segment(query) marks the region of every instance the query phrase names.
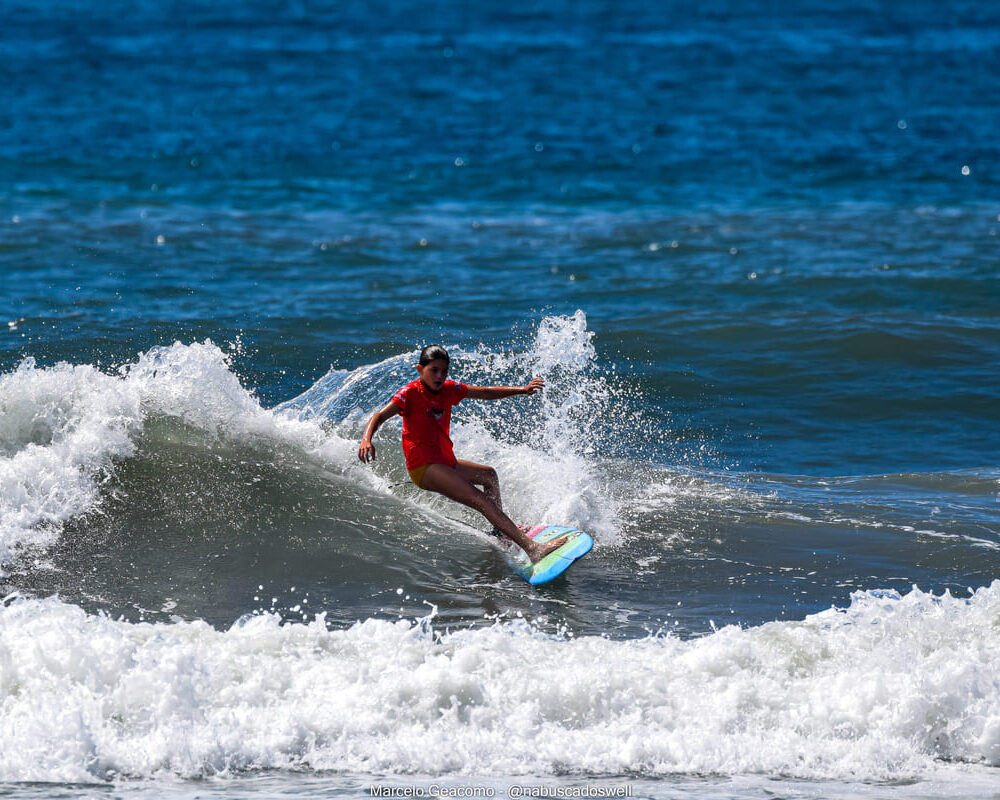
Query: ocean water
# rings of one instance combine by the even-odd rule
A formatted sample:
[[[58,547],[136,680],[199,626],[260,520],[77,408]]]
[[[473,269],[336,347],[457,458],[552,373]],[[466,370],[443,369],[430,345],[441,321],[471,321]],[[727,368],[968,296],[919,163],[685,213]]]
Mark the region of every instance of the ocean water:
[[[0,795],[16,798],[195,798],[627,796],[661,798],[977,798],[997,796],[1000,759],[1000,136],[1000,9],[986,2],[746,2],[348,3],[6,1],[0,35],[0,595]],[[451,349],[453,378],[479,384],[548,381],[537,396],[461,403],[452,422],[457,453],[498,468],[506,511],[519,522],[563,522],[591,531],[596,547],[558,582],[532,589],[515,575],[475,514],[412,487],[403,467],[397,419],[380,430],[373,467],[355,457],[365,420],[412,376],[418,347],[434,341]]]

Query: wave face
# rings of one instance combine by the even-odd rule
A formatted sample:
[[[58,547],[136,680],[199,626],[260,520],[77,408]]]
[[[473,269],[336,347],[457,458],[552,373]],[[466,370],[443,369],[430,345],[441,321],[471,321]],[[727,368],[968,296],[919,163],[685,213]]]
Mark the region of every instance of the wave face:
[[[59,526],[101,506],[103,484],[118,483],[102,496],[106,501],[132,489],[115,468],[129,462],[143,462],[167,475],[173,467],[169,454],[186,446],[201,460],[218,448],[263,450],[275,469],[283,466],[282,455],[356,479],[369,473],[351,460],[367,415],[412,376],[413,352],[350,371],[333,369],[301,396],[266,410],[231,369],[229,354],[207,340],[203,343],[154,348],[109,375],[90,365],[61,364],[40,369],[30,357],[0,379],[0,480],[4,489],[0,509],[0,556],[7,561],[19,545],[48,544]],[[613,410],[615,388],[608,379],[592,374],[596,355],[583,311],[573,316],[545,319],[525,353],[453,350],[456,370],[467,383],[514,381],[537,375],[547,378],[548,388],[543,396],[501,404],[465,404],[452,432],[456,447],[496,464],[515,489],[523,518],[555,518],[614,534],[615,502],[592,489],[597,453],[606,455],[626,441],[605,417]],[[380,453],[393,454],[398,448],[398,419],[393,430],[382,435]],[[559,494],[537,490],[542,473],[562,487]],[[384,474],[397,479],[400,471],[387,454]],[[377,476],[366,480],[369,486],[384,486]]]
[[[382,404],[412,374],[413,352],[348,371],[333,369],[300,397],[266,409],[232,370],[232,354],[207,341],[154,348],[108,373],[89,365],[40,367],[29,359],[0,380],[4,430],[0,471],[5,488],[0,515],[0,561],[11,589],[38,594],[53,592],[91,608],[143,619],[202,618],[223,626],[249,611],[314,604],[307,612],[326,611],[332,623],[382,611],[396,587],[411,588],[402,611],[417,617],[428,600],[457,619],[481,619],[483,613],[506,613],[508,600],[527,610],[505,564],[482,531],[484,523],[476,514],[410,486],[399,456],[397,419],[379,436],[380,459],[374,470],[356,461],[356,446],[368,412]],[[544,396],[491,404],[464,403],[452,430],[458,450],[495,465],[503,476],[507,512],[524,521],[554,519],[586,528],[602,538],[610,554],[621,544],[624,530],[617,487],[600,477],[624,442],[607,417],[612,404],[629,401],[625,390],[599,367],[584,313],[546,319],[518,351],[454,350],[455,371],[467,382],[522,382],[542,374],[549,382]],[[459,590],[472,582],[501,595],[505,602]],[[627,412],[641,422],[637,408]]]
[[[101,492],[118,478],[117,467],[143,455],[140,448],[178,440],[177,429],[193,430],[201,446],[208,450],[214,441],[287,440],[307,445],[309,434],[290,425],[262,408],[230,370],[224,353],[210,342],[154,348],[110,375],[93,366],[62,363],[43,369],[27,358],[16,370],[0,378],[0,561],[9,562],[20,547],[50,544],[63,524],[100,508],[102,503],[113,499],[120,485]],[[146,433],[150,423],[165,429],[161,435]]]

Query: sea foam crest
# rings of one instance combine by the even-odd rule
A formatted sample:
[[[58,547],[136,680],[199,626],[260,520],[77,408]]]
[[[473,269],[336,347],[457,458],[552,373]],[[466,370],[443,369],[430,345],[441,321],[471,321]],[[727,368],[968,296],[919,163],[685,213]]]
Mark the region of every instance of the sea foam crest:
[[[118,370],[118,374],[107,374],[92,366],[61,363],[42,369],[30,358],[0,378],[0,564],[10,563],[21,546],[49,546],[64,522],[93,509],[100,499],[100,485],[112,476],[115,463],[133,454],[149,417],[174,417],[213,436],[246,437],[269,436],[292,442],[308,450],[337,450],[337,440],[322,433],[317,425],[298,422],[265,410],[232,372],[225,353],[210,341],[153,348]]]
[[[99,480],[108,475],[114,459],[130,456],[134,449],[134,437],[142,428],[141,397],[123,382],[88,365],[76,366],[63,363],[47,369],[38,368],[33,359],[27,359],[14,371],[0,377],[0,563],[10,559],[14,548],[23,544],[48,545],[61,523],[91,507],[97,501]]]
[[[775,622],[749,629],[731,627],[688,641],[667,635],[632,641],[546,635],[522,622],[448,632],[437,631],[432,624],[369,619],[342,630],[329,630],[321,618],[309,624],[281,624],[275,616],[250,617],[224,632],[200,622],[130,623],[93,615],[53,598],[0,603],[0,739],[18,746],[0,748],[0,781],[78,781],[168,773],[190,777],[273,767],[380,774],[465,775],[579,775],[760,774],[818,780],[896,781],[939,777],[957,762],[1000,766],[1000,681],[994,668],[1000,657],[1000,581],[964,599],[921,592],[856,594],[847,610],[832,609],[797,622]]]

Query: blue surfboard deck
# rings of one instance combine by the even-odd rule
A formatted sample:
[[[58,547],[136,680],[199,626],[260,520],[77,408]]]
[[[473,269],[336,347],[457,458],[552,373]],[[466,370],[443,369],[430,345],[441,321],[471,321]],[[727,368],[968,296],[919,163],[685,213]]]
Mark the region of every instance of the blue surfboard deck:
[[[533,526],[525,531],[526,535],[540,543],[545,543],[566,535],[567,542],[535,564],[531,563],[525,553],[519,547],[513,556],[514,566],[519,575],[532,585],[540,585],[548,582],[565,572],[576,560],[590,551],[594,542],[590,535],[578,529],[567,526],[542,524]]]

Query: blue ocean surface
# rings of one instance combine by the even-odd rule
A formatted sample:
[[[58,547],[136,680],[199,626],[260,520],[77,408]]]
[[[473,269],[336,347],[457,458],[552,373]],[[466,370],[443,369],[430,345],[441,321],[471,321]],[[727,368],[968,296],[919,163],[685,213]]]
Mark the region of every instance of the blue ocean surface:
[[[984,2],[596,2],[133,2],[5,1],[0,41],[0,794],[11,797],[217,797],[530,796],[629,796],[663,798],[978,798],[995,793],[1000,762],[1000,172],[1000,7]],[[506,511],[519,523],[565,523],[593,534],[595,549],[551,585],[528,587],[476,514],[408,482],[395,419],[378,432],[374,466],[356,458],[365,421],[412,377],[419,347],[432,342],[450,349],[452,378],[481,385],[547,380],[538,396],[460,403],[451,423],[457,455],[497,467]]]

